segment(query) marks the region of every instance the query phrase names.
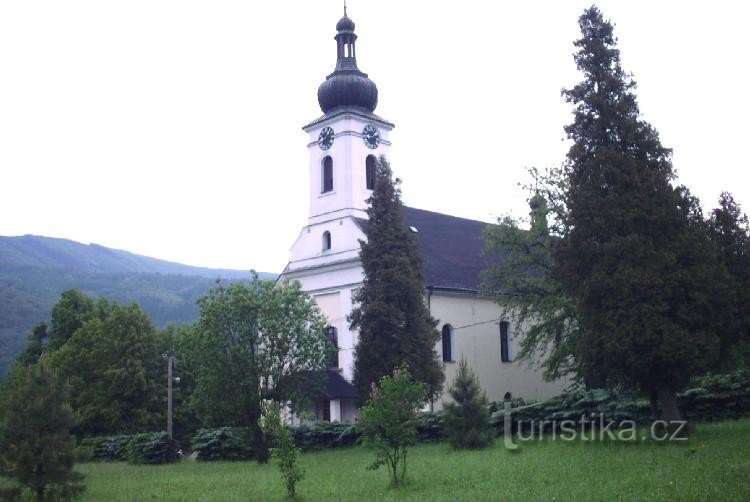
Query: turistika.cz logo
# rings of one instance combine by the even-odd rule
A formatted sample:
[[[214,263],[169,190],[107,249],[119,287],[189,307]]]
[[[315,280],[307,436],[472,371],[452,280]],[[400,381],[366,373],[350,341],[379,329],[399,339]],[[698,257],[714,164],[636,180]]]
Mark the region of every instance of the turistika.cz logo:
[[[542,403],[512,409],[510,399],[506,399],[502,413],[504,417],[504,445],[506,449],[513,450],[520,448],[518,442],[538,440],[587,441],[613,441],[634,442],[650,440],[660,442],[687,440],[686,428],[687,422],[683,420],[677,421],[655,420],[647,427],[638,428],[636,422],[631,420],[616,421],[611,419],[605,419],[605,415],[601,413],[587,416],[583,415],[579,420],[518,420],[514,432],[512,413],[531,407],[537,406]]]

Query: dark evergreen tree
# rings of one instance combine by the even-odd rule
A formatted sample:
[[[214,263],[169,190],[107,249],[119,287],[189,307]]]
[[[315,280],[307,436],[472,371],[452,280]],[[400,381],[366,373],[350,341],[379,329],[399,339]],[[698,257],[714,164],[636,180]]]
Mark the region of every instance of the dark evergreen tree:
[[[611,22],[605,21],[596,6],[587,9],[579,19],[582,36],[575,44],[579,51],[573,57],[585,79],[573,88],[562,92],[568,102],[574,105],[574,122],[565,128],[573,143],[564,166],[567,179],[568,231],[553,253],[555,275],[575,302],[580,328],[575,351],[576,361],[587,380],[611,386],[638,386],[658,401],[664,419],[674,420],[682,418],[674,394],[690,377],[712,366],[718,359],[721,342],[715,316],[726,299],[726,273],[713,252],[697,202],[685,189],[672,187],[671,151],[663,147],[654,128],[640,118],[634,90],[636,84],[622,69]]]
[[[24,373],[11,393],[10,400],[14,405],[6,412],[0,433],[0,463],[5,474],[15,479],[23,486],[31,490],[37,501],[70,499],[84,490],[82,482],[83,476],[73,471],[73,452],[75,441],[70,432],[75,417],[67,402],[68,392],[66,384],[51,371],[43,357],[37,364],[21,369]]]
[[[462,357],[459,362],[458,371],[449,392],[453,402],[445,403],[445,422],[447,434],[451,445],[455,448],[467,448],[472,449],[485,447],[491,444],[494,439],[495,435],[489,421],[488,401],[485,394],[481,389],[479,379],[467,365],[466,359]]]
[[[369,219],[365,232],[367,242],[362,241],[360,255],[365,276],[363,284],[354,297],[355,306],[349,318],[352,329],[359,330],[359,341],[355,350],[354,383],[363,402],[370,393],[370,386],[404,365],[408,367],[415,381],[424,384],[429,398],[434,398],[441,392],[444,375],[435,347],[441,335],[436,329],[437,321],[430,316],[425,303],[425,284],[422,259],[415,236],[405,226],[398,178],[394,182],[388,162],[382,156],[377,163],[375,184],[367,212]]]
[[[747,216],[729,193],[725,192],[719,197],[719,206],[712,211],[708,222],[711,238],[718,248],[721,259],[729,272],[728,285],[731,291],[731,302],[726,310],[720,314],[725,320],[727,342],[723,345],[721,369],[730,369],[736,365],[747,365],[750,360],[750,226]]]

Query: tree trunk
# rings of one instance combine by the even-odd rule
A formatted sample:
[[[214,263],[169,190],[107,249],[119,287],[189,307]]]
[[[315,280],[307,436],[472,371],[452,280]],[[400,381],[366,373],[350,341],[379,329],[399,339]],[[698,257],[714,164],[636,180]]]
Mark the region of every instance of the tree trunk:
[[[685,438],[688,434],[687,426],[683,427],[684,418],[680,410],[675,392],[669,387],[662,385],[655,388],[656,395],[662,414],[662,420],[668,422],[667,429],[670,433],[679,432],[679,438]]]

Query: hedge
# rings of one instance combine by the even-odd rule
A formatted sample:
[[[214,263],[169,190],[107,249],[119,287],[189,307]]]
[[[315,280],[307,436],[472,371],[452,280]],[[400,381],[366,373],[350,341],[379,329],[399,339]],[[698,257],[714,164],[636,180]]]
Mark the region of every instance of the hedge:
[[[167,432],[157,432],[153,433],[144,433],[132,435],[121,435],[106,437],[96,437],[84,438],[75,449],[79,461],[91,460],[98,461],[128,461],[135,464],[156,464],[172,462],[179,459],[179,448],[177,443],[169,438]]]
[[[252,458],[252,452],[247,430],[242,428],[223,427],[216,429],[200,429],[191,440],[192,451],[196,456],[196,460],[202,461],[225,460],[242,460]]]

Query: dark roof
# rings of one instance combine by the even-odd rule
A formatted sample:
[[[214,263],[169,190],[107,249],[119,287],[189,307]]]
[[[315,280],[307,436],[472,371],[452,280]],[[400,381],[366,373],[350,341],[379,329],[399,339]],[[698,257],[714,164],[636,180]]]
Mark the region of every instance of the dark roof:
[[[481,282],[480,273],[491,263],[483,254],[484,245],[483,233],[487,223],[409,207],[404,207],[405,224],[417,230],[416,236],[425,260],[425,278],[427,287],[479,291]]]
[[[492,263],[483,253],[484,246],[483,233],[488,223],[410,207],[404,207],[405,226],[418,230],[414,234],[418,240],[425,263],[424,269],[426,286],[436,289],[445,289],[471,291],[480,291],[481,272]],[[365,234],[368,220],[358,218],[354,220]]]
[[[329,399],[352,398],[357,398],[357,392],[354,386],[350,382],[346,381],[339,371],[333,370],[328,370],[326,381],[323,391],[324,396]]]

